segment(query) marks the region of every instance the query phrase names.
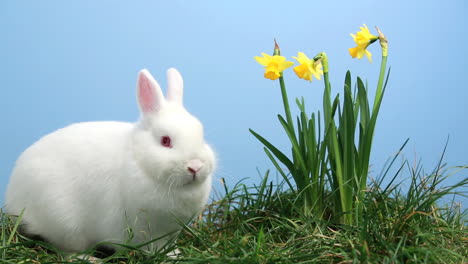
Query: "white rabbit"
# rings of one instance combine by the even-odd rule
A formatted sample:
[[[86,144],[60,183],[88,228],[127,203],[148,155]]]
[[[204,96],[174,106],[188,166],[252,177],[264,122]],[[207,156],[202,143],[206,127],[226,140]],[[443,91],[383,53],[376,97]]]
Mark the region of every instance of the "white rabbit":
[[[135,245],[173,233],[149,245],[146,250],[159,249],[181,229],[180,222],[187,223],[203,209],[210,193],[212,174],[216,164],[214,153],[204,140],[202,124],[182,107],[183,79],[176,69],[168,69],[168,91],[165,99],[158,84],[145,68],[139,74],[137,84],[137,96],[141,114],[140,120],[136,124],[121,122],[89,122],[73,124],[47,135],[24,151],[17,161],[6,192],[5,211],[12,215],[19,215],[24,208],[21,231],[28,235],[38,235],[67,253],[83,251],[103,241]],[[127,231],[132,230],[133,236]]]

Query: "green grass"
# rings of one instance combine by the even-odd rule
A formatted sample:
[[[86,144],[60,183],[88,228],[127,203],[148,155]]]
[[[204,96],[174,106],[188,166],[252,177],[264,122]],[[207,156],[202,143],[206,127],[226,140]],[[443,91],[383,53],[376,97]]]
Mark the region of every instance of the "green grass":
[[[177,259],[168,259],[163,252],[150,254],[134,248],[129,247],[104,260],[108,263],[158,263],[163,261],[169,263],[367,263],[466,263],[468,254],[467,219],[466,211],[461,212],[461,206],[454,203],[442,204],[453,195],[455,188],[468,186],[467,176],[457,184],[448,187],[443,185],[445,178],[452,174],[439,163],[431,173],[425,174],[420,165],[411,166],[408,162],[404,162],[400,167],[383,170],[380,180],[372,181],[363,200],[364,208],[363,221],[357,225],[332,224],[332,222],[304,215],[302,209],[296,206],[296,196],[283,185],[275,185],[270,181],[267,173],[258,186],[247,186],[239,182],[231,189],[226,188],[220,198],[210,204],[200,217],[190,226],[185,227],[177,242],[177,246],[184,254]],[[1,263],[87,263],[77,259],[62,257],[50,244],[30,240],[14,232],[17,225],[8,216],[1,214],[1,240],[0,255]],[[395,180],[406,176],[411,179],[406,188]],[[391,183],[383,185],[382,180],[383,176]],[[388,168],[392,167],[396,158],[389,163]],[[393,175],[389,175],[391,170],[397,170]]]

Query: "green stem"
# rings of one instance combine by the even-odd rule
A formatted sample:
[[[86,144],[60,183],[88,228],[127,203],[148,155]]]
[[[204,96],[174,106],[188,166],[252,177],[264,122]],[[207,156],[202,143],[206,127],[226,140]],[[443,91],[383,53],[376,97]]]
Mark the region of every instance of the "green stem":
[[[373,112],[377,111],[376,114],[378,114],[378,113],[382,99],[383,93],[383,84],[385,76],[386,67],[387,61],[387,56],[382,56],[379,78],[377,86],[376,96],[375,97],[373,109]]]
[[[361,177],[360,188],[360,194],[366,188],[368,167],[369,164],[374,132],[376,124],[377,118],[380,108],[384,93],[384,89],[383,85],[385,77],[386,66],[387,62],[387,56],[382,56],[381,66],[380,71],[379,78],[377,86],[376,93],[374,100],[373,110],[371,116],[371,120],[369,124],[368,135],[367,133],[368,140],[367,144],[368,148],[365,152],[364,163],[363,163],[365,167],[362,171],[363,176]]]
[[[364,198],[365,193],[364,192],[367,186],[367,180],[370,158],[372,147],[373,140],[373,136],[375,129],[377,118],[385,90],[384,85],[385,74],[386,70],[387,58],[386,54],[384,51],[382,58],[380,70],[379,79],[377,84],[376,95],[375,95],[373,108],[366,138],[366,146],[363,152],[363,167],[361,170],[360,185],[359,187],[357,200],[358,200],[357,210],[358,214],[358,221],[362,220],[363,214],[362,202]]]
[[[280,88],[281,86],[281,91],[283,102],[286,118],[289,127],[293,127],[293,123],[290,110],[289,102],[285,85],[283,76],[280,76],[279,78]]]

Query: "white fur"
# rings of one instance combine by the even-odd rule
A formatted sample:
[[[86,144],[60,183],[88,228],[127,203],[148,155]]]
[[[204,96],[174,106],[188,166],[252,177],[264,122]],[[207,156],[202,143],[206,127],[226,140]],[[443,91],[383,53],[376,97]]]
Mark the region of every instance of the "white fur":
[[[103,241],[138,244],[175,232],[181,228],[179,222],[186,223],[202,210],[208,198],[211,186],[211,176],[215,166],[214,153],[204,140],[203,127],[199,121],[185,110],[182,104],[183,84],[182,78],[175,68],[168,71],[168,97],[165,99],[158,84],[147,70],[140,71],[137,87],[137,96],[142,114],[141,119],[136,124],[121,122],[90,122],[73,124],[47,135],[31,146],[18,158],[7,189],[5,209],[8,214],[17,215],[24,209],[22,230],[27,234],[40,235],[65,252],[79,252]],[[172,148],[162,146],[159,139],[163,136],[171,136]],[[153,243],[148,249],[162,247],[173,235]],[[194,165],[198,171],[195,177],[189,168]],[[128,234],[129,227],[133,232],[133,238]]]

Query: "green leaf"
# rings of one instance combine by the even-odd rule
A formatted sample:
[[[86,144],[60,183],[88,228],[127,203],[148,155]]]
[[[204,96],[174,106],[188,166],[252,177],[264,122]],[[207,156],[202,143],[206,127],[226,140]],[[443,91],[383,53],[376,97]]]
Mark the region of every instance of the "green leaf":
[[[299,144],[301,156],[306,156],[307,150],[306,146],[306,142],[308,141],[307,137],[303,134],[305,134],[304,131],[305,129],[307,132],[307,122],[304,127],[303,124],[302,117],[301,115],[301,120],[298,116],[297,119],[298,134]]]
[[[339,106],[339,95],[338,93],[333,102],[333,104],[331,112],[331,117],[332,119],[335,115],[336,111]]]
[[[293,191],[295,190],[289,179],[286,174],[283,170],[279,165],[278,163],[271,153],[267,148],[264,148],[264,150],[266,154],[270,159],[273,164],[277,170],[281,175],[285,181],[288,185],[291,190]]]
[[[351,88],[345,85],[344,92],[343,112],[340,127],[342,139],[342,145],[344,186],[341,187],[345,189],[344,196],[346,207],[344,207],[348,210],[352,208],[352,204],[354,199],[352,199],[354,182],[356,181],[355,168],[354,169],[355,161],[354,151],[355,147],[354,140],[355,136],[354,117],[354,104],[352,98],[351,92]]]
[[[350,90],[351,88],[351,72],[349,70],[346,72],[345,79],[345,89],[347,86]]]
[[[280,122],[287,134],[289,138],[292,145],[293,157],[297,158],[297,164],[296,164],[304,176],[308,175],[307,174],[307,171],[305,167],[304,158],[301,154],[300,149],[300,148],[297,141],[296,140],[295,136],[288,125],[288,124],[284,118],[280,115],[278,115],[278,118]]]
[[[286,155],[285,155],[278,149],[268,141],[264,138],[251,129],[248,130],[266,147],[277,157],[279,161],[285,165],[288,169],[289,171],[293,171],[294,169],[294,165],[289,159]]]
[[[362,81],[358,76],[357,80],[358,92],[358,97],[360,108],[360,121],[363,127],[367,127],[370,117],[370,112],[367,92],[363,82]]]
[[[304,99],[302,96],[300,101],[299,98],[296,98],[296,103],[298,107],[301,112],[305,112],[305,104]]]
[[[317,145],[315,129],[315,117],[316,116],[312,115],[312,118],[308,120],[309,124],[309,130],[307,131],[308,143],[307,145],[308,151],[306,160],[308,161],[308,166],[310,171],[316,167],[317,151]]]

